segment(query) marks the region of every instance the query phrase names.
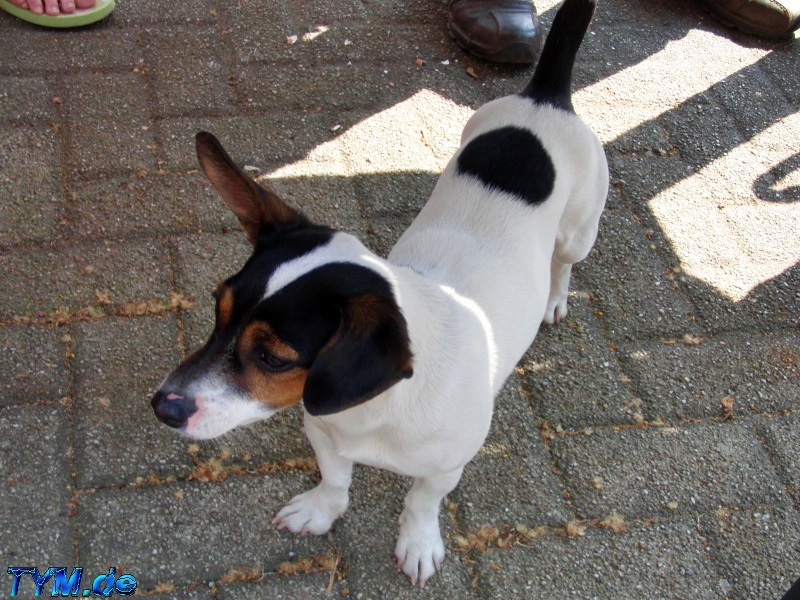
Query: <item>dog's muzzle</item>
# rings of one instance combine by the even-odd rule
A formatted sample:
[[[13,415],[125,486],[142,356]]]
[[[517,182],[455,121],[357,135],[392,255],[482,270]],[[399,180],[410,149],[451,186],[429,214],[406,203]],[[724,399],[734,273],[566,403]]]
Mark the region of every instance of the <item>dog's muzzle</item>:
[[[190,396],[182,396],[176,393],[158,390],[151,400],[151,405],[159,421],[173,428],[179,429],[185,427],[189,419],[197,410],[197,406],[194,398]]]

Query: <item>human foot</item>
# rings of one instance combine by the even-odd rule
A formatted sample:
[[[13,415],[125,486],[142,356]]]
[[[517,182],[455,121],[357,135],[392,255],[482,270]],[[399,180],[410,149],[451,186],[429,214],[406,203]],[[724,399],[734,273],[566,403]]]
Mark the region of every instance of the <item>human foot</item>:
[[[62,14],[70,14],[74,13],[76,9],[85,9],[93,7],[97,0],[7,0],[12,4],[22,9],[26,9],[35,14],[53,16],[58,16]]]

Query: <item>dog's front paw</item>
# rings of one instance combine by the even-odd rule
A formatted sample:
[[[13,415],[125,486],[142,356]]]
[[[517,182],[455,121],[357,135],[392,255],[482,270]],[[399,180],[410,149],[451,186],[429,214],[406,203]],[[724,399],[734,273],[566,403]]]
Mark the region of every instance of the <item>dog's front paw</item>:
[[[272,521],[280,529],[288,529],[295,533],[321,535],[328,531],[336,518],[342,516],[347,507],[348,501],[347,490],[343,492],[320,484],[316,487],[304,493],[297,495],[283,507]]]
[[[428,579],[440,570],[444,559],[445,551],[438,526],[438,519],[434,519],[432,523],[421,523],[412,517],[404,510],[400,518],[400,531],[395,550],[395,555],[398,561],[398,567],[410,578],[412,585],[418,585],[424,587]]]

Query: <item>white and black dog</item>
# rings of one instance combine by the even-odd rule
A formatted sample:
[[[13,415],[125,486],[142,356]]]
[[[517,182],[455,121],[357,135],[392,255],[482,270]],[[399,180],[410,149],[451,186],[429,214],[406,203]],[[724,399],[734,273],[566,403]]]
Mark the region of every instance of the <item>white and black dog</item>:
[[[414,584],[422,585],[440,568],[445,554],[438,523],[439,503],[459,482],[464,467],[480,449],[490,427],[494,397],[535,336],[542,321],[554,324],[566,315],[571,265],[585,258],[594,243],[608,188],[607,164],[601,143],[575,114],[570,100],[573,62],[596,7],[594,0],[566,0],[556,15],[532,81],[521,94],[494,100],[481,108],[467,121],[461,146],[440,177],[430,199],[386,259],[376,256],[353,236],[315,224],[242,172],[210,133],[197,134],[197,154],[204,173],[239,220],[255,250],[242,269],[217,287],[216,324],[208,342],[168,376],[151,402],[158,419],[194,439],[213,438],[243,424],[266,419],[282,409],[303,401],[306,433],[314,449],[322,478],[318,486],[292,499],[273,519],[278,527],[301,533],[324,534],[347,507],[353,462],[384,468],[415,478],[402,512],[395,552],[398,563]]]

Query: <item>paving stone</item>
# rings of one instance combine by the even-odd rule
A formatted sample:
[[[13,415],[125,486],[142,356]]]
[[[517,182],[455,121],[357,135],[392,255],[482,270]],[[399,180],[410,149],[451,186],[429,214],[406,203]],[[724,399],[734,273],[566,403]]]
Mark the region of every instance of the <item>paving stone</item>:
[[[781,86],[776,85],[759,66],[759,62],[738,72],[733,76],[717,84],[714,89],[720,102],[732,115],[745,137],[750,138],[759,133],[780,119],[794,113],[795,109],[780,92]]]
[[[216,231],[238,228],[238,222],[203,176],[197,173],[172,175],[166,174],[149,173],[145,175],[74,183],[69,186],[66,204],[69,235],[85,239],[116,237],[146,236],[157,230],[167,233],[174,234],[203,231]]]
[[[251,470],[258,470],[266,464],[282,464],[289,460],[299,459],[314,464],[315,454],[304,432],[302,407],[298,405],[284,410],[265,421],[235,429],[220,438],[195,443],[200,447],[195,457],[199,461],[206,462],[211,459],[221,460],[226,467],[240,467]]]
[[[338,577],[335,577],[331,586],[331,578],[329,573],[308,575],[267,575],[261,582],[250,584],[235,584],[218,587],[216,598],[222,600],[237,598],[259,600],[267,597],[277,600],[288,600],[322,598],[336,598],[347,597],[347,588],[345,582],[337,581]]]
[[[220,6],[220,14],[226,24],[226,34],[230,40],[229,44],[235,54],[234,59],[242,62],[259,61],[269,61],[281,56],[290,56],[291,47],[286,41],[287,36],[301,35],[302,23],[303,19],[292,10],[291,5],[283,2],[255,0],[235,0],[234,2],[224,3]],[[241,15],[248,15],[247,19],[242,19]]]
[[[800,529],[800,515],[794,508],[781,506],[767,507],[755,507],[736,511],[719,511],[705,516],[700,522],[708,543],[706,553],[712,557],[729,586],[728,597],[737,599],[752,598],[781,598],[798,576],[797,566],[800,562],[800,545],[797,540]]]
[[[157,421],[151,410],[149,399],[172,365],[177,363],[177,332],[173,317],[144,318],[106,319],[97,322],[77,324],[74,329],[76,431],[83,443],[76,448],[76,466],[78,485],[83,488],[125,485],[154,475],[161,477],[187,477],[193,464],[187,452],[188,441]]]
[[[172,591],[163,593],[152,593],[148,592],[148,599],[152,598],[154,600],[212,600],[211,590],[206,586],[201,584],[201,585],[188,589],[173,589]]]
[[[601,219],[596,245],[587,260],[579,265],[581,276],[587,281],[594,305],[602,314],[609,336],[617,342],[632,339],[699,332],[693,319],[694,308],[677,281],[677,265],[665,263],[651,246],[650,231],[639,227],[626,208],[607,208]]]
[[[567,428],[579,428],[583,426],[634,422],[634,414],[631,410],[633,399],[627,377],[623,372],[609,342],[602,334],[589,303],[587,288],[580,280],[581,276],[576,268],[571,286],[568,314],[558,326],[543,325],[531,347],[516,368],[522,373],[529,392],[534,412],[539,422],[545,421]]]
[[[792,67],[796,62],[800,52],[797,44],[789,41],[775,44],[773,51],[764,56],[759,62],[759,66],[768,73],[777,88],[796,106],[800,102],[800,83],[792,75]]]
[[[697,94],[663,115],[658,121],[667,133],[674,146],[674,150],[680,157],[696,167],[709,164],[733,148],[744,142],[744,138],[735,121],[720,103],[717,96],[711,91]],[[713,123],[713,127],[701,127],[700,123]]]
[[[760,427],[766,440],[766,445],[771,455],[779,473],[789,492],[797,499],[800,485],[797,474],[800,473],[800,441],[796,435],[800,421],[800,415],[794,413],[786,416],[777,417],[767,420]]]
[[[84,120],[79,123],[71,123],[64,126],[65,150],[70,159],[63,167],[68,180],[84,180],[110,174],[130,174],[152,170],[155,166],[155,159],[152,152],[153,142],[152,133],[143,121],[110,119],[100,119],[93,121]]]
[[[604,517],[615,511],[627,519],[688,515],[729,507],[761,505],[786,502],[786,495],[750,421],[738,420],[721,425],[710,422],[679,427],[612,430],[555,438],[551,443],[556,462],[573,494],[573,501],[581,517]]]
[[[90,73],[77,73],[68,78],[61,86],[60,102],[58,106],[65,120],[71,123],[82,123],[90,114],[94,118],[112,119],[124,113],[125,119],[143,127],[148,124],[147,86],[145,77],[140,72],[108,73],[95,71]],[[107,102],[110,97],[115,98],[113,103]]]
[[[16,315],[37,315],[40,311],[44,317],[57,307],[64,306],[74,310],[97,305],[97,290],[110,292],[114,305],[157,298],[165,301],[170,288],[166,266],[166,248],[159,242],[140,241],[116,242],[110,240],[106,242],[36,249],[8,254],[0,278],[4,293],[0,298],[0,318],[10,318]]]
[[[797,409],[800,395],[800,338],[791,334],[777,336],[755,337],[726,336],[709,338],[689,337],[689,345],[680,338],[627,346],[622,351],[626,368],[642,398],[645,419],[653,421],[662,416],[668,419],[720,417],[724,414],[719,402],[727,396],[734,396],[734,413],[739,415]]]
[[[234,39],[245,41],[236,45],[237,58],[245,64],[256,61],[289,62],[295,65],[314,66],[336,62],[342,64],[364,62],[383,64],[399,62],[413,64],[418,55],[417,47],[421,44],[441,37],[442,33],[428,26],[393,23],[391,27],[378,27],[360,22],[333,22],[325,16],[314,22],[298,23],[298,19],[290,17],[282,21],[279,13],[277,22],[287,27],[281,31],[267,30],[259,34],[246,27],[237,28],[232,33]],[[298,40],[293,44],[287,44],[286,37],[297,34]]]
[[[214,114],[227,114],[230,103],[230,96],[226,74],[219,50],[219,32],[214,28],[188,27],[184,29],[177,27],[168,32],[161,32],[158,28],[146,26],[140,35],[147,72],[150,78],[159,116],[180,116]]]
[[[345,177],[332,177],[318,176],[308,177],[301,176],[297,177],[271,177],[258,179],[274,190],[285,202],[298,209],[314,222],[356,235],[361,237],[362,227],[359,203],[360,198],[358,184]]]
[[[0,556],[6,566],[21,566],[36,565],[43,571],[50,565],[71,565],[73,561],[73,525],[70,518],[72,497],[70,472],[69,421],[66,409],[57,405],[0,409],[0,492]]]
[[[217,20],[217,10],[215,6],[204,0],[185,0],[177,4],[169,0],[126,0],[126,2],[116,5],[114,13],[115,23],[123,26],[173,22],[178,23],[198,23],[213,22]]]
[[[331,551],[329,537],[304,537],[278,530],[269,522],[285,501],[308,485],[309,476],[290,473],[261,477],[235,476],[214,484],[187,483],[101,491],[80,496],[76,525],[80,530],[78,548],[79,562],[85,566],[114,564],[123,565],[137,578],[143,589],[151,589],[159,582],[171,582],[180,587],[197,582],[208,582],[219,579],[232,570],[259,567],[265,572],[276,570],[279,564],[295,556],[315,556]]]
[[[109,70],[120,69],[125,70],[140,62],[140,53],[136,45],[136,35],[134,31],[112,28],[107,22],[76,34],[74,30],[57,30],[27,26],[23,28],[0,28],[0,55],[7,57],[13,56],[13,60],[4,61],[3,69],[10,74],[29,76],[50,73],[60,74],[78,69],[85,70]],[[13,23],[19,20],[9,17]]]
[[[55,87],[52,82],[43,77],[10,77],[0,76],[0,119],[27,123],[57,119],[56,103],[52,100],[58,96],[54,93]]]
[[[210,118],[206,117],[165,119],[161,124],[161,160],[166,168],[172,170],[197,169],[198,165],[195,150],[194,136],[199,131],[206,130],[216,135],[237,164],[255,166],[265,175],[270,171],[269,167],[302,160],[313,148],[336,137],[331,128],[342,122],[341,116],[324,113],[320,114],[287,114],[278,116],[266,115]],[[336,165],[326,165],[330,170]]]
[[[553,473],[550,455],[542,442],[535,418],[524,395],[520,391],[520,381],[512,375],[496,400],[492,425],[489,435],[481,451],[467,466],[461,482],[450,496],[450,501],[456,504],[458,521],[462,528],[472,534],[487,525],[498,528],[523,524],[530,526],[546,525],[557,526],[571,520],[571,512],[563,500],[558,482]]]
[[[720,599],[727,597],[716,583],[715,571],[704,555],[702,541],[692,520],[673,523],[660,523],[647,527],[633,527],[628,533],[618,534],[590,528],[583,537],[575,539],[549,535],[510,549],[494,549],[479,558],[480,575],[478,585],[482,598],[509,597],[523,597],[532,599],[569,598],[620,598],[624,597],[681,599],[685,598]]]
[[[4,374],[0,381],[0,406],[58,401],[66,396],[69,390],[69,376],[65,363],[65,346],[62,332],[54,328],[11,326],[0,328],[0,373]]]
[[[57,185],[58,162],[56,153],[57,141],[53,132],[39,127],[8,128],[0,125],[0,195],[4,199],[0,206],[0,246],[9,245],[29,241],[46,241],[55,237],[57,224],[63,210],[60,200]]]

